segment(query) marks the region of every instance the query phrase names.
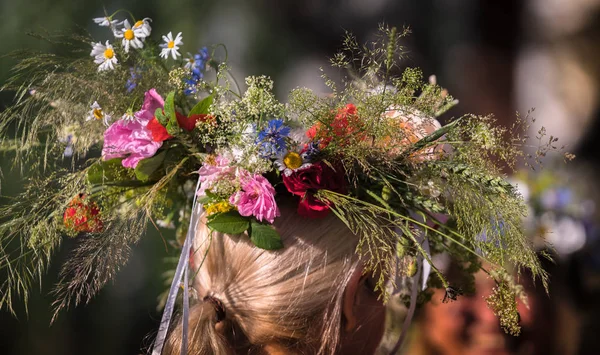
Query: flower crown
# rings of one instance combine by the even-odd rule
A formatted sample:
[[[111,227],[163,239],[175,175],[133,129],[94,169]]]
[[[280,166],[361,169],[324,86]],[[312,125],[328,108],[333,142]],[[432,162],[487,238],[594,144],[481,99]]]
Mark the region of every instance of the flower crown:
[[[138,241],[148,224],[175,229],[174,245],[183,249],[166,307],[172,307],[183,271],[187,274],[190,239],[198,218],[194,205],[203,206],[209,230],[232,234],[245,234],[257,247],[270,250],[285,247],[272,223],[280,216],[277,195],[295,196],[301,217],[318,218],[333,212],[359,239],[357,250],[368,270],[378,277],[376,288],[387,299],[404,278],[413,281],[412,290],[420,284],[446,288],[454,299],[457,294],[431,259],[437,253],[448,252],[472,274],[484,259],[499,275],[509,267],[526,268],[546,283],[546,275],[520,224],[526,208],[520,195],[501,175],[501,164],[512,166],[521,155],[517,145],[525,139],[518,134],[528,126],[529,118],[520,118],[512,130],[497,127],[492,117],[465,115],[442,127],[436,119],[458,103],[432,78],[424,82],[420,69],[399,69],[403,52],[400,41],[407,32],[381,26],[379,38],[368,45],[361,45],[349,34],[344,41],[344,49],[330,60],[332,65],[350,74],[336,81],[322,74],[330,93],[322,97],[303,87],[293,90],[284,104],[273,94],[273,82],[266,76],[247,77],[244,92],[230,73],[223,46],[204,48],[182,60],[183,34],[162,36],[163,44],[152,41],[151,19],[117,21],[114,15],[93,19],[98,25],[108,27],[117,41],[91,42],[89,38],[62,38],[83,52],[92,43],[91,58],[25,54],[15,69],[15,75],[3,88],[17,90],[17,102],[0,115],[0,135],[8,137],[9,127],[16,123],[18,144],[12,145],[16,163],[43,171],[11,205],[2,208],[0,259],[9,276],[2,285],[0,304],[12,310],[13,295],[26,295],[36,277],[40,277],[65,234],[79,239],[71,258],[65,263],[56,290],[56,312],[74,302],[88,301],[126,261],[131,245]],[[21,243],[15,251],[6,247],[15,239]],[[554,141],[552,136],[549,143],[540,148],[546,152]],[[501,288],[514,297],[513,288]],[[414,305],[417,293],[412,291],[411,301]],[[428,279],[429,269],[437,276]],[[477,238],[484,230],[486,239]]]

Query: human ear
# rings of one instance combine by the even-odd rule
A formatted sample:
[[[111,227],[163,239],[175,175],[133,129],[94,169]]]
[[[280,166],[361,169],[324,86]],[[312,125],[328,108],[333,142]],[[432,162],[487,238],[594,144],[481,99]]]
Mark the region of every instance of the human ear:
[[[355,329],[358,321],[358,318],[354,308],[357,302],[357,298],[358,292],[367,276],[363,275],[364,267],[357,267],[352,274],[344,292],[342,310],[343,319],[345,324],[344,331],[349,332]]]

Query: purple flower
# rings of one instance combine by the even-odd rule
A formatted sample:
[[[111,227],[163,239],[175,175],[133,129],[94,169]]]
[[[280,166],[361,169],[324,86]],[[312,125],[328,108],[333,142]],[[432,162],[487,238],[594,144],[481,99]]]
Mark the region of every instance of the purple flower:
[[[105,160],[126,157],[122,162],[122,165],[127,168],[135,168],[140,160],[153,156],[161,146],[163,142],[155,142],[152,138],[152,132],[146,127],[148,123],[154,116],[155,109],[164,107],[164,102],[161,96],[153,88],[146,93],[144,102],[141,110],[135,113],[136,120],[133,121],[120,119],[113,123],[104,133],[104,144],[101,157]]]
[[[231,196],[229,202],[237,207],[239,213],[243,216],[249,216],[253,215],[257,220],[273,223],[275,218],[281,215],[275,200],[275,190],[266,178],[259,174],[251,175],[249,172],[241,170],[238,176],[240,178],[242,190]]]

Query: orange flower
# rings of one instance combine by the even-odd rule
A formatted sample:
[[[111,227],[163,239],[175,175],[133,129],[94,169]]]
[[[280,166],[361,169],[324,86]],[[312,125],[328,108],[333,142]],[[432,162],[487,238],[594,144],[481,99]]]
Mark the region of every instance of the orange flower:
[[[317,140],[320,141],[320,148],[323,149],[335,138],[339,138],[342,144],[346,144],[352,139],[357,139],[361,141],[365,139],[364,134],[361,134],[362,123],[358,115],[356,106],[350,103],[344,107],[339,109],[330,125],[327,127],[320,123],[318,123],[309,128],[306,133],[307,137],[313,141]]]

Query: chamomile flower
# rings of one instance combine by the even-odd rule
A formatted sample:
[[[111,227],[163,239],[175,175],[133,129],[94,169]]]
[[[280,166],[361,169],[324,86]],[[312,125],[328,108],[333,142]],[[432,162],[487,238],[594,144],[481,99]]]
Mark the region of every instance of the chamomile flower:
[[[150,23],[152,20],[149,18],[145,18],[142,20],[140,20],[135,23],[132,28],[136,35],[137,35],[144,38],[150,36],[151,32],[151,28]]]
[[[275,164],[278,168],[285,176],[289,176],[295,171],[303,169],[311,166],[312,164],[308,163],[299,153],[292,151],[284,151],[276,156]]]
[[[107,41],[104,45],[100,42],[96,43],[92,43],[93,48],[90,55],[95,58],[94,63],[99,64],[98,71],[113,70],[118,62],[114,50],[113,46]]]
[[[122,38],[122,44],[125,52],[128,53],[130,46],[134,48],[139,49],[143,48],[143,41],[145,38],[144,32],[141,30],[137,31],[132,28],[127,18],[123,23],[123,29],[114,33],[117,38]]]
[[[123,22],[124,21],[114,20],[113,21],[112,17],[97,17],[99,18],[94,18],[93,21],[97,24],[102,27],[113,27],[120,26]]]
[[[98,120],[102,120],[105,126],[109,126],[109,121],[111,120],[111,116],[105,113],[104,112],[100,105],[95,101],[94,102],[90,107],[90,110],[87,117],[86,116],[86,121],[94,120],[94,119]]]
[[[161,44],[160,46],[162,49],[160,56],[166,60],[170,53],[174,60],[181,55],[178,51],[179,45],[183,45],[182,38],[182,34],[180,31],[177,35],[175,39],[173,39],[172,32],[169,32],[167,36],[162,37],[165,43]]]
[[[196,64],[197,62],[195,56],[188,52],[188,56],[189,57],[185,58],[185,69],[192,71],[192,70],[196,68],[197,64]]]
[[[134,114],[132,110],[130,108],[122,117],[121,119],[126,122],[130,122],[137,121],[137,119]]]

